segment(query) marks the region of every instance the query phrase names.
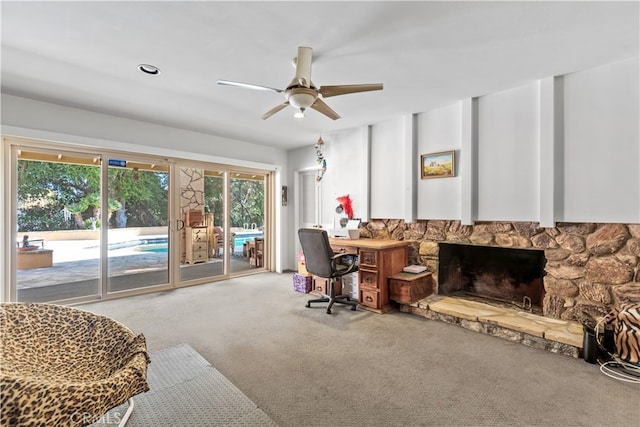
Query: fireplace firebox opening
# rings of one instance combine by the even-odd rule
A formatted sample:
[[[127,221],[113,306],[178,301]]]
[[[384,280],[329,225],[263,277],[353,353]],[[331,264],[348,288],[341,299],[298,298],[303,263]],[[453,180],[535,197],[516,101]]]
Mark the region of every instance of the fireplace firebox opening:
[[[544,297],[543,275],[546,261],[543,250],[506,248],[449,243],[439,243],[438,294],[447,295],[476,297],[514,305],[532,311],[541,311]]]

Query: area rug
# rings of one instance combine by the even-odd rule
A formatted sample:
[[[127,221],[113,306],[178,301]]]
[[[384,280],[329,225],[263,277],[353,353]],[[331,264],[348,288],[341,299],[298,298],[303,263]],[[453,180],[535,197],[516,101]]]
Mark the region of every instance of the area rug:
[[[128,427],[169,426],[211,426],[215,427],[236,426],[277,426],[274,422],[244,394],[197,352],[186,343],[177,346],[150,353],[151,362],[149,366],[147,375],[150,391],[134,396],[134,410],[127,424]],[[127,408],[126,404],[111,410],[91,427],[117,426]]]

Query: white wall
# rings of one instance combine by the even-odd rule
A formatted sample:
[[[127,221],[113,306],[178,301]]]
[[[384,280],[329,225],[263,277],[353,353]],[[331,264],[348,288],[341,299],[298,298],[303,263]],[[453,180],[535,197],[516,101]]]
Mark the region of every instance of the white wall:
[[[364,219],[368,219],[368,155],[367,128],[363,127],[330,134],[323,134],[322,137],[325,144],[320,148],[327,164],[327,169],[320,183],[321,191],[320,223],[325,227],[333,227],[334,220],[339,220],[340,216],[334,212],[338,204],[335,198],[348,194],[353,202],[354,215]],[[289,151],[289,182],[294,182],[294,174],[298,171],[318,168],[315,146],[316,141],[309,141],[309,146]],[[289,229],[292,236],[297,234],[292,220]],[[298,202],[294,199],[290,199],[293,204]]]
[[[417,218],[442,219],[459,219],[461,215],[461,181],[459,170],[461,139],[461,103],[451,105],[418,115],[417,120],[418,148],[418,157],[414,160],[419,166],[420,162],[419,155],[453,150],[455,151],[457,176],[448,178],[428,179],[420,179],[420,170],[417,171],[416,178],[419,204],[418,204]]]
[[[540,165],[538,157],[539,125],[539,84],[535,82],[525,86],[480,97],[478,101],[478,193],[477,220],[498,221],[506,220],[517,221],[537,221],[539,212],[538,201],[539,194],[538,187]]]
[[[279,271],[293,266],[283,261],[288,259],[290,248],[286,243],[286,231],[282,225],[288,222],[288,208],[282,208],[280,202],[280,185],[287,185],[287,152],[283,150],[245,142],[163,126],[126,119],[3,94],[1,100],[2,112],[1,119],[3,135],[20,137],[72,144],[87,147],[100,147],[137,153],[159,155],[174,158],[220,163],[275,171],[276,189],[276,268]],[[8,207],[7,197],[3,197],[1,208],[4,212]],[[1,240],[5,243],[8,236],[4,235]]]
[[[55,140],[62,137],[61,142],[75,143],[87,146],[96,146],[130,151],[132,147],[141,152],[153,154],[163,151],[182,154],[183,158],[201,159],[201,155],[207,155],[224,162],[232,164],[255,162],[262,164],[286,166],[287,153],[283,150],[231,139],[97,113],[3,94],[1,99],[2,113],[1,119],[3,135],[19,136]]]
[[[464,224],[479,221],[536,221],[546,228],[558,222],[599,222],[640,223],[640,128],[639,61],[637,57],[562,76],[552,76],[499,92],[461,100],[444,107],[415,115],[414,128],[406,118],[394,118],[370,126],[370,184],[371,218],[410,219],[408,200],[414,195],[417,200],[417,219],[461,219]],[[455,150],[457,173],[455,178],[421,179],[417,167],[408,187],[405,172],[419,162],[419,154]],[[353,167],[355,159],[339,156],[332,159],[330,167],[338,169]],[[349,141],[349,132],[334,135],[333,144]],[[328,192],[334,194],[339,191],[333,182],[327,181]],[[415,163],[406,160],[413,153]]]
[[[558,219],[562,221],[640,222],[640,133],[638,121],[640,115],[638,94],[639,90],[638,59],[635,58],[564,76],[565,126],[564,157],[564,211]]]
[[[405,159],[407,150],[412,148],[405,145],[406,131],[402,117],[397,117],[376,124],[371,127],[371,168],[370,185],[371,191],[370,198],[372,218],[401,218],[406,197],[404,183],[401,177],[405,171]]]
[[[327,172],[321,184],[322,188],[322,197],[321,224],[332,224],[335,218],[337,228],[340,215],[336,214],[335,209],[339,203],[335,201],[337,197],[348,195],[351,199],[355,217],[366,217],[368,202],[368,196],[366,188],[363,184],[367,178],[367,172],[366,155],[362,155],[367,149],[367,141],[364,135],[368,132],[366,128],[357,128],[339,134],[339,137],[328,135],[329,141],[326,153],[328,166]]]

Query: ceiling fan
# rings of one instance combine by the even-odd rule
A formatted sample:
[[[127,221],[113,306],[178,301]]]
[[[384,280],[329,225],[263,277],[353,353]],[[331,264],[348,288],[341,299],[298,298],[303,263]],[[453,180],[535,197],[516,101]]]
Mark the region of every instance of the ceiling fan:
[[[323,86],[316,88],[311,79],[312,47],[298,47],[298,56],[293,60],[296,71],[294,77],[285,90],[264,86],[224,80],[217,80],[218,85],[236,86],[250,89],[272,91],[285,94],[286,101],[263,114],[261,118],[265,120],[286,107],[290,105],[298,110],[294,117],[304,117],[304,112],[307,108],[311,108],[334,120],[339,119],[339,115],[328,106],[322,99],[328,97],[360,92],[382,90],[384,84],[365,84],[343,85]]]

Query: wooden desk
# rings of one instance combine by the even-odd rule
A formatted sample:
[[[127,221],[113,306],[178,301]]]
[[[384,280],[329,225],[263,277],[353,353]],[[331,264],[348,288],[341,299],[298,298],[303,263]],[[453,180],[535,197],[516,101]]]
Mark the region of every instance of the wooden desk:
[[[356,254],[359,258],[358,287],[359,301],[361,308],[380,313],[387,312],[393,308],[389,300],[388,277],[401,272],[408,262],[408,246],[409,242],[392,240],[370,239],[350,239],[330,238],[330,244],[335,252]]]

